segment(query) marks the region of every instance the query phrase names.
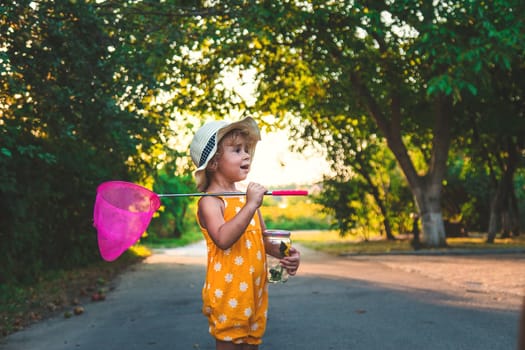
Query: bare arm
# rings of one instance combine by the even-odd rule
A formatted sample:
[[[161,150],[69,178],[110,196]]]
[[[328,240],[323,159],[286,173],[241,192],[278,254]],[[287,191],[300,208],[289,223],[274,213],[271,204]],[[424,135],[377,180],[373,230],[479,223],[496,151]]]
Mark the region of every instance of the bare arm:
[[[229,221],[224,221],[224,203],[216,197],[204,197],[199,202],[199,216],[201,223],[207,230],[211,238],[218,247],[224,250],[230,248],[242,235],[250,223],[253,217],[262,203],[266,188],[256,183],[250,183],[247,188],[246,203],[236,215]]]

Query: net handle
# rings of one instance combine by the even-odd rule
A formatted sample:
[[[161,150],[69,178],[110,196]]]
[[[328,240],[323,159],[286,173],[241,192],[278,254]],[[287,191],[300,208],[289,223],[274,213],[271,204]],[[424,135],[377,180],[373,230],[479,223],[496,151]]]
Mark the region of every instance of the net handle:
[[[195,196],[199,197],[210,196],[241,196],[246,195],[246,192],[229,192],[207,193],[203,192],[201,193],[197,193],[175,194],[158,194],[158,197],[190,197]],[[265,192],[265,195],[278,196],[307,196],[309,191],[303,190],[275,190],[273,191],[269,191]]]

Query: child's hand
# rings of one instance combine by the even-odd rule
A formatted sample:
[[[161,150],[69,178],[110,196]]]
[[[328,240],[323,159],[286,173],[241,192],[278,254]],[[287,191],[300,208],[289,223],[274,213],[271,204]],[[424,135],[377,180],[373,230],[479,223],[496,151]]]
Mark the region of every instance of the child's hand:
[[[250,182],[248,185],[246,193],[246,203],[248,204],[252,204],[256,207],[254,208],[258,208],[261,206],[264,196],[267,191],[267,189],[263,186],[257,183]]]
[[[292,247],[290,249],[289,256],[284,257],[280,261],[281,266],[286,269],[288,273],[290,276],[294,276],[296,273],[300,264],[300,253],[296,248]]]

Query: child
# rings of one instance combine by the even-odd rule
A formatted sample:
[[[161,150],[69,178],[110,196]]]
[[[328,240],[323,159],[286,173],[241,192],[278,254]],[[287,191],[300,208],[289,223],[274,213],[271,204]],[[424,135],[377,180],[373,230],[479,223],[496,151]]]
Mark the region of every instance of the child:
[[[266,228],[259,209],[267,189],[258,183],[248,183],[245,196],[203,196],[198,203],[197,218],[207,244],[208,255],[206,280],[202,291],[203,305],[203,314],[208,318],[210,334],[216,339],[216,349],[250,349],[257,350],[266,328],[268,301],[268,293],[266,275],[266,254],[281,258],[280,262],[290,275],[295,275],[300,261],[300,253],[292,246],[289,256],[282,258],[277,245],[264,245],[262,233]],[[198,189],[209,193],[228,192],[237,192],[236,183],[246,179],[251,166],[256,144],[260,139],[260,132],[254,120],[249,117],[238,122],[215,121],[207,123],[197,131],[190,146],[191,157],[197,168],[195,175]]]

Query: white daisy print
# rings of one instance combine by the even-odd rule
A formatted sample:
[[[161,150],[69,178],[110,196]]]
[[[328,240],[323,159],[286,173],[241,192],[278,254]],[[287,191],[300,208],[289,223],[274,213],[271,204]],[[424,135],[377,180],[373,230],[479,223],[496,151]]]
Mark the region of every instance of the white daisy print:
[[[243,264],[244,260],[242,256],[237,256],[236,258],[235,256],[234,262],[237,266],[241,266]]]
[[[219,262],[218,262],[214,264],[214,269],[217,273],[218,272],[221,270],[222,266],[223,265]]]
[[[240,207],[236,207],[235,209],[236,213],[239,213],[241,209]]]
[[[254,266],[250,266],[249,271],[250,274],[252,274],[256,271],[255,270]]]
[[[223,291],[220,289],[216,289],[214,293],[217,298],[221,298],[223,295]]]
[[[256,256],[258,260],[262,260],[262,254],[260,250],[258,252],[257,250]]]
[[[252,313],[252,309],[248,307],[248,309],[247,307],[244,311],[244,315],[247,317],[250,317]]]
[[[246,241],[246,246],[249,250],[252,246],[252,243],[248,238]]]
[[[243,292],[247,291],[248,287],[248,284],[245,282],[241,282],[239,286],[239,290],[242,292]]]
[[[250,223],[251,226],[255,226],[255,221],[252,217],[252,219]]]
[[[223,314],[222,314],[218,317],[218,321],[221,323],[222,323],[226,322],[227,318],[227,316]]]
[[[231,248],[229,248],[225,250],[224,253],[227,257],[228,256],[231,254]]]
[[[255,281],[255,285],[258,286],[259,286],[261,282],[261,278],[259,277],[257,277]]]
[[[233,298],[229,300],[228,304],[229,304],[231,308],[233,308],[237,307],[238,303],[236,299]]]
[[[252,331],[256,331],[259,327],[258,323],[255,323],[250,326],[250,327]]]
[[[233,338],[229,336],[225,336],[224,339],[224,341],[230,341],[230,343],[233,339]]]
[[[243,196],[244,197],[240,197],[239,200],[242,204],[243,203],[245,202],[245,197]]]
[[[225,280],[227,283],[231,283],[233,280],[233,274],[229,273],[228,272],[225,276]]]

